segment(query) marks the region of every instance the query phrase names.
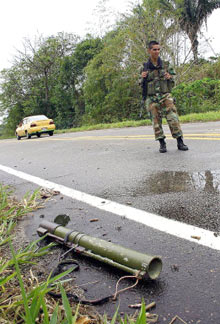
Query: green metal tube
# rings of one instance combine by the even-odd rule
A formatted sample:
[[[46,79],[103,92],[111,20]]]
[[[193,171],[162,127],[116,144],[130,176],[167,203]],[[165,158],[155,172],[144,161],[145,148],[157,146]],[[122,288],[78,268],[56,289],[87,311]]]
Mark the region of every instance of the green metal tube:
[[[121,265],[123,270],[127,271],[131,273],[136,273],[139,271],[142,276],[147,273],[151,279],[156,279],[159,275],[162,269],[162,261],[160,257],[156,256],[152,256],[147,254],[141,253],[131,249],[123,247],[119,245],[97,238],[75,231],[73,231],[68,237],[68,241],[78,245],[86,249],[91,255],[91,256],[97,259],[100,259],[99,257],[96,258],[96,256],[101,256],[101,261],[105,262],[114,266]],[[63,239],[67,236],[70,231],[71,230],[57,224],[45,221],[39,226],[45,229],[52,234],[59,237]],[[129,268],[132,271],[128,271]]]
[[[131,268],[118,263],[112,260],[101,256],[93,253],[89,251],[86,251],[82,252],[82,254],[88,257],[90,257],[94,259],[109,265],[114,267],[118,269],[129,273],[135,276],[142,277],[145,275],[146,275],[146,273],[142,271],[143,272],[137,271],[139,270],[133,269]]]

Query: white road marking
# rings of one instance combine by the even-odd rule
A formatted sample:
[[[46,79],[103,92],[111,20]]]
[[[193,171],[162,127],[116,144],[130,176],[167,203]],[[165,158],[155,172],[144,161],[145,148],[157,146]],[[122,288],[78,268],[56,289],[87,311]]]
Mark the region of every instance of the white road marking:
[[[215,236],[213,232],[177,221],[170,219],[128,206],[98,197],[66,187],[66,186],[57,184],[47,180],[19,171],[13,169],[0,164],[0,170],[7,173],[36,184],[42,187],[59,191],[62,194],[66,196],[102,210],[112,213],[115,215],[122,216],[126,218],[143,224],[147,226],[165,233],[199,244],[216,250],[220,250],[220,236]]]

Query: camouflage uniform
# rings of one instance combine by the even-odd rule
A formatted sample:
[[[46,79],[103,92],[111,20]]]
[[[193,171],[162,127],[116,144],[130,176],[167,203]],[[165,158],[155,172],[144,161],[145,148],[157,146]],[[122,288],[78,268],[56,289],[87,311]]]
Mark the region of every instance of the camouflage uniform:
[[[167,81],[164,76],[165,72],[168,72],[171,76],[175,75],[174,70],[170,67],[168,62],[163,62],[160,60],[161,67],[157,67],[153,70],[148,70],[148,74],[145,80],[145,85],[143,77],[141,80],[142,87],[146,87],[146,103],[146,107],[149,113],[150,113],[156,140],[162,139],[166,138],[165,137],[162,126],[162,117],[165,117],[169,126],[172,136],[175,138],[182,136],[182,131],[181,129],[177,112],[171,93],[172,87],[174,86],[174,82],[173,77]],[[145,70],[143,66],[141,72]]]

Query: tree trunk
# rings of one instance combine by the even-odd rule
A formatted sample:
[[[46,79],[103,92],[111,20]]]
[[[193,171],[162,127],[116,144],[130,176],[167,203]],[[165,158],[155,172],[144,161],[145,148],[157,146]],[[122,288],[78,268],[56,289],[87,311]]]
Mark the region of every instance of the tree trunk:
[[[197,33],[197,32],[193,30],[188,32],[188,36],[190,40],[192,48],[193,56],[195,64],[198,64],[198,45],[199,45]]]
[[[45,106],[46,116],[51,116],[51,111],[49,103],[49,94],[48,79],[48,73],[47,69],[44,70],[45,78]]]
[[[49,95],[48,82],[48,75],[47,70],[44,71],[45,77],[45,101],[48,102]]]

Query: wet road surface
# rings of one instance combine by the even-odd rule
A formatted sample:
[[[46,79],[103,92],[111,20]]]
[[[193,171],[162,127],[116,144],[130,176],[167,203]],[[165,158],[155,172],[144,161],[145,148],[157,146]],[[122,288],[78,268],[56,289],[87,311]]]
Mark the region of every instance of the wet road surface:
[[[131,206],[213,231],[213,235],[219,236],[220,224],[219,208],[220,188],[220,139],[217,135],[220,124],[216,123],[184,125],[185,141],[190,147],[189,152],[180,152],[176,150],[176,143],[168,138],[168,152],[164,155],[159,154],[157,145],[151,136],[152,130],[146,127],[136,129],[110,130],[106,132],[91,132],[85,134],[89,138],[91,134],[97,138],[80,139],[84,134],[66,134],[52,140],[45,138],[28,141],[0,141],[0,164],[46,179],[107,199]],[[39,211],[26,220],[26,230],[28,237],[35,238],[37,228],[43,219],[54,221],[64,218],[68,227],[114,242],[145,253],[161,255],[164,265],[160,278],[153,282],[149,280],[142,282],[134,289],[123,293],[120,297],[120,312],[134,313],[127,305],[140,302],[143,296],[147,304],[155,300],[157,306],[153,312],[159,314],[161,323],[168,323],[177,314],[188,323],[220,323],[220,252],[175,237],[97,209],[66,197],[54,197],[47,205],[46,209]],[[84,284],[89,282],[100,281],[87,287],[86,298],[96,298],[114,292],[116,282],[122,274],[94,262],[81,260],[81,270],[76,274],[78,284]],[[19,196],[37,187],[33,184],[0,171],[2,183],[13,185]],[[100,312],[106,311],[111,315],[119,302],[97,307]],[[212,133],[215,140],[207,139],[206,133]],[[132,283],[127,280],[121,284],[122,288]],[[98,218],[97,223],[89,222],[94,218]],[[55,156],[51,160],[51,152]],[[50,264],[48,270],[55,265]],[[148,133],[150,137],[143,137]]]

